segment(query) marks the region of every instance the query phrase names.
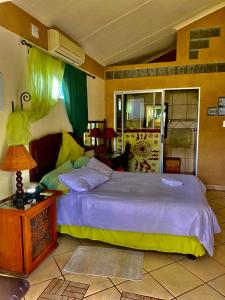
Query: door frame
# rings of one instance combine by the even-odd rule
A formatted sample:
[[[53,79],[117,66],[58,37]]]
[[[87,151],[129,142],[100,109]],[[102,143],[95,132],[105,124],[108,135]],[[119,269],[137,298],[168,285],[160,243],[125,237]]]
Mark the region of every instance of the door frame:
[[[124,103],[123,98],[124,100],[124,95],[129,94],[138,94],[157,93],[161,93],[162,96],[161,101],[161,110],[165,109],[164,108],[165,93],[165,89],[149,89],[145,90],[137,90],[119,91],[115,91],[114,94],[114,129],[117,129],[117,125],[115,115],[116,117],[116,102],[117,98],[115,98],[119,95],[121,95],[122,99],[122,116],[124,112]],[[164,128],[164,121],[163,114],[161,114],[160,134],[160,173],[163,173],[163,150],[164,134],[163,136]],[[122,151],[124,151],[124,138],[122,134]],[[122,132],[124,132],[123,122],[122,125]]]
[[[196,139],[195,160],[195,174],[197,177],[198,173],[198,165],[199,143],[199,136],[200,114],[200,107],[201,95],[201,91],[200,87],[172,87],[168,88],[153,89],[135,90],[130,90],[114,91],[114,128],[116,129],[117,125],[115,115],[116,117],[116,99],[117,95],[121,95],[122,96],[122,100],[124,99],[124,94],[143,94],[148,93],[161,92],[162,94],[161,106],[163,110],[165,101],[165,97],[166,91],[177,90],[198,90],[198,103],[197,107],[198,111],[197,118]],[[160,149],[160,173],[163,173],[163,151],[164,137],[163,133],[164,123],[163,114],[161,114],[161,122]],[[122,147],[124,147],[124,139],[122,135]],[[123,104],[124,102],[122,101],[122,114],[124,109]],[[122,128],[123,132],[124,128]]]

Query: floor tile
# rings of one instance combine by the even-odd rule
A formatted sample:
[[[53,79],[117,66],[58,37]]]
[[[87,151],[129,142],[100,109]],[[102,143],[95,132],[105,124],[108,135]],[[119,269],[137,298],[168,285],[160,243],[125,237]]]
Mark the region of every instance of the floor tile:
[[[66,252],[61,254],[54,255],[54,259],[56,260],[58,267],[59,265],[60,270],[62,270],[66,263],[67,263],[74,252],[75,251],[68,251],[70,252]]]
[[[223,197],[225,197],[225,192],[223,191],[212,190],[208,190],[206,193],[206,196],[208,200],[211,199]]]
[[[215,199],[209,200],[208,202],[212,209],[214,210],[218,210],[224,208],[224,203],[220,203],[222,202],[217,198]]]
[[[114,288],[110,288],[106,290],[90,296],[84,298],[84,299],[91,300],[120,300],[121,295],[116,288],[112,287]]]
[[[77,274],[68,273],[64,275],[64,276],[66,280],[74,281],[82,283],[90,284],[90,286],[86,294],[87,295],[93,294],[113,286],[113,285],[110,280],[106,277],[94,276],[89,275]]]
[[[220,195],[218,195],[218,193],[216,191],[212,190],[207,190],[206,193],[206,197],[209,201],[210,200],[220,197]]]
[[[34,285],[30,286],[29,290],[25,297],[25,300],[36,300],[48,285],[51,281],[51,279],[40,283],[38,283]]]
[[[225,227],[224,229],[221,225],[220,228],[221,226],[221,232],[216,234],[215,233],[215,237],[214,235],[216,241],[218,241],[222,243],[225,243]],[[223,223],[223,226],[225,226],[225,223]]]
[[[221,208],[223,209],[218,210],[218,213],[221,215],[225,217],[225,208]]]
[[[214,259],[218,262],[225,266],[225,245],[223,244],[220,245],[215,247],[214,248],[214,252],[213,259]]]
[[[223,274],[225,274],[225,267],[218,263],[214,260],[211,258],[207,256],[202,256],[204,257],[200,257],[195,260],[186,259],[179,262],[179,263],[190,271],[195,275],[206,282]]]
[[[29,275],[28,280],[32,285],[36,283],[37,283],[58,277],[62,275],[53,257],[51,256],[46,257],[43,262]]]
[[[110,280],[115,284],[113,285],[117,285],[120,284],[124,282],[128,282],[129,280],[122,279],[118,278],[111,278],[110,276]]]
[[[150,274],[167,289],[171,293],[175,296],[181,295],[182,294],[202,284],[203,282],[194,275],[192,274],[179,264],[175,263],[165,267],[163,267],[158,270],[152,271]]]
[[[223,243],[221,242],[220,242],[215,239],[214,240],[214,247],[218,245],[221,245]]]
[[[218,210],[217,212],[216,210],[215,214],[217,218],[219,224],[224,223],[225,223],[225,216],[221,215]]]
[[[179,297],[177,297],[177,300],[224,300],[225,298],[217,292],[208,286],[207,285],[203,285]]]
[[[170,264],[173,263],[174,263],[174,259],[173,259],[166,254],[158,252],[150,251],[146,252],[144,252],[144,269],[148,271],[148,272]]]
[[[221,276],[207,283],[211,286],[225,296],[225,275],[224,275],[222,276]]]
[[[145,274],[142,281],[128,281],[128,282],[117,285],[117,287],[122,293],[122,291],[127,292],[134,293],[151,297],[154,297],[164,299],[171,299],[174,297],[164,288],[153,278],[148,274]]]
[[[187,255],[183,254],[173,253],[168,253],[168,256],[171,257],[174,261],[178,261],[184,259],[186,259]]]
[[[52,279],[30,285],[30,287],[28,293],[26,294],[24,299],[27,300],[36,300],[48,285],[54,278]],[[60,277],[56,277],[56,278],[64,280],[63,276],[58,276]]]
[[[56,249],[52,252],[52,256],[53,255],[69,251],[75,250],[80,244],[80,240],[74,237],[68,236],[70,235],[62,234],[58,234],[58,240],[57,238],[58,245]]]

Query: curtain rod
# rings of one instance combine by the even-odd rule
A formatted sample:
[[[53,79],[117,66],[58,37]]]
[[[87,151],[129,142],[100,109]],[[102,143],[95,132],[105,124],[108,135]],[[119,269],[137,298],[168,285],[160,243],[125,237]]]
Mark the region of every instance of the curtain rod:
[[[26,41],[27,40],[22,39],[20,43],[23,45],[25,45],[31,48],[33,47],[31,44]],[[93,75],[82,70],[82,71],[86,73],[87,75],[88,76],[94,79],[96,78],[95,75]]]

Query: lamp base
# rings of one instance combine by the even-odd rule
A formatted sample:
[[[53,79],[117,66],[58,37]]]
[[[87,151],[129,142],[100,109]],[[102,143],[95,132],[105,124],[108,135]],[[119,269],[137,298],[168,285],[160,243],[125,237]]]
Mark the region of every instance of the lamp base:
[[[16,197],[19,198],[23,198],[24,191],[23,190],[22,176],[22,172],[21,171],[17,171],[16,174],[16,189],[17,187],[16,193]]]

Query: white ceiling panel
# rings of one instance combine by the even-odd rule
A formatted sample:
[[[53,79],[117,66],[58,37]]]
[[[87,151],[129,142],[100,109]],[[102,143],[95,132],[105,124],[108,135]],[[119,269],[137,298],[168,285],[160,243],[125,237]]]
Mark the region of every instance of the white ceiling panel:
[[[14,3],[23,9],[49,27],[54,25],[69,35],[79,43],[84,49],[87,54],[104,66],[121,63],[129,61],[137,64],[144,57],[149,57],[176,44],[175,31],[174,27],[199,14],[218,5],[225,6],[225,0],[119,0],[19,0],[13,0]]]

